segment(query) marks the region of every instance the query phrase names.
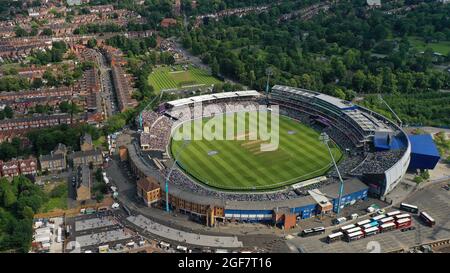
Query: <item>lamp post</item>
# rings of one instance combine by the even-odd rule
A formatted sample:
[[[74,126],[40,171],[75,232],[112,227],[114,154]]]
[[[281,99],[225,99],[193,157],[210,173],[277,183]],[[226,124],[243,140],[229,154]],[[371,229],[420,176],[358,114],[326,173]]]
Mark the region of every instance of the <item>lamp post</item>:
[[[166,209],[165,209],[167,213],[170,211],[169,206],[169,183],[168,183],[172,172],[174,169],[177,163],[179,157],[181,153],[187,146],[190,142],[191,141],[185,140],[182,146],[174,158],[174,162],[169,171],[169,172],[166,177],[165,183],[165,187],[166,205]]]
[[[265,89],[266,94],[266,98],[268,98],[269,88],[269,84],[270,76],[273,75],[273,69],[270,67],[268,67],[265,72],[266,72],[267,77],[266,90]]]
[[[336,214],[339,214],[341,207],[341,202],[343,191],[344,183],[337,165],[331,150],[328,144],[330,138],[329,137],[325,132],[322,132],[319,137],[319,140],[325,144],[328,150],[333,163],[338,175],[340,182],[339,194],[338,198],[338,205],[337,209]]]

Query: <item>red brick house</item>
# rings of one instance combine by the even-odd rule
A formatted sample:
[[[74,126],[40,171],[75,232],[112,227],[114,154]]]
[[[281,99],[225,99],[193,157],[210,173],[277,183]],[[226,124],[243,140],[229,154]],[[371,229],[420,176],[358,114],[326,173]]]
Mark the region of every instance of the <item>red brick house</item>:
[[[164,18],[161,22],[161,24],[160,22],[161,27],[168,28],[168,27],[176,25],[177,23],[176,19],[170,18]]]
[[[28,158],[30,159],[20,160],[19,161],[19,169],[21,174],[25,175],[29,174],[33,174],[33,175],[37,173],[37,160],[34,158]]]
[[[18,176],[20,171],[19,166],[19,162],[16,160],[10,160],[12,161],[4,162],[0,163],[1,165],[1,173],[3,177],[9,177]]]

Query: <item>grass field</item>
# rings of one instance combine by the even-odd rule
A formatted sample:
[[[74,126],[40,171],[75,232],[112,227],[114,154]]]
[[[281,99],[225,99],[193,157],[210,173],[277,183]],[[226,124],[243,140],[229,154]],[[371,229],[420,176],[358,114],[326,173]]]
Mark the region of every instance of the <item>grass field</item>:
[[[211,86],[209,85],[220,83],[221,81],[210,75],[206,71],[191,66],[185,71],[179,66],[175,66],[175,70],[172,72],[170,67],[163,67],[157,68],[153,70],[149,77],[149,84],[152,85],[157,93],[164,89],[176,89],[184,87],[195,86]]]
[[[178,155],[178,163],[181,168],[192,177],[199,181],[212,187],[228,190],[260,190],[275,189],[322,175],[328,171],[332,163],[326,146],[320,142],[318,132],[294,120],[280,116],[279,126],[280,136],[280,141],[277,151],[260,152],[261,140],[214,140],[210,141],[204,140],[192,140],[183,146],[184,140],[171,140],[171,156]],[[333,145],[332,151],[337,161],[342,155],[339,148]],[[182,129],[174,131],[174,136],[182,133]],[[246,127],[248,133],[248,114],[245,119]],[[203,119],[201,126],[206,124],[209,119]],[[235,115],[234,121],[236,125],[238,121]],[[225,124],[226,118],[220,117]]]
[[[66,180],[61,182],[57,183],[48,184],[44,186],[44,191],[48,194],[49,198],[49,200],[45,203],[44,203],[40,209],[41,210],[39,211],[44,213],[59,209],[67,209],[68,201],[68,188]]]
[[[443,41],[435,43],[425,43],[422,39],[415,37],[408,37],[409,41],[413,47],[417,48],[417,50],[422,51],[423,51],[427,48],[431,48],[435,52],[442,53],[440,54],[448,55],[450,52],[450,41]]]

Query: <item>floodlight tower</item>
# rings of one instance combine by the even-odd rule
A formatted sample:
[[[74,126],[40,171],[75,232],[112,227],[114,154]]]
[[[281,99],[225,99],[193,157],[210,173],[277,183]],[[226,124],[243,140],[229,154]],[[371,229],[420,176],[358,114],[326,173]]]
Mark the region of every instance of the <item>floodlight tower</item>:
[[[169,172],[166,177],[165,184],[165,189],[166,205],[165,209],[167,213],[170,211],[169,206],[169,183],[168,183],[172,172],[174,169],[177,163],[179,157],[181,153],[187,146],[190,142],[189,140],[185,140],[182,146],[174,158],[174,162],[169,171]]]
[[[395,112],[382,97],[381,93],[380,95],[379,93],[378,97],[387,107],[391,112],[397,120],[399,122],[399,126],[402,127],[402,121]]]
[[[269,87],[270,76],[274,75],[273,74],[273,69],[270,67],[269,66],[266,70],[267,80],[265,94],[266,92],[266,98],[268,101]]]
[[[322,132],[319,137],[319,140],[325,144],[328,150],[333,163],[338,175],[340,182],[339,194],[338,198],[338,205],[337,209],[336,214],[339,214],[341,207],[341,201],[343,193],[344,183],[341,175],[333,155],[328,143],[330,139],[330,137],[324,132]]]

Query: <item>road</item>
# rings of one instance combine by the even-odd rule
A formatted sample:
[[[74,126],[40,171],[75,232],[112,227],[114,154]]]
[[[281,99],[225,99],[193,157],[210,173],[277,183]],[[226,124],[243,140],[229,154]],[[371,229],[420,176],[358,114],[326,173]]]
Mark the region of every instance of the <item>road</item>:
[[[97,62],[99,66],[102,90],[101,95],[102,100],[103,112],[106,113],[106,117],[109,117],[116,113],[118,108],[117,107],[116,98],[113,87],[111,72],[111,68],[107,64],[106,58],[100,51],[96,50],[97,58]]]

